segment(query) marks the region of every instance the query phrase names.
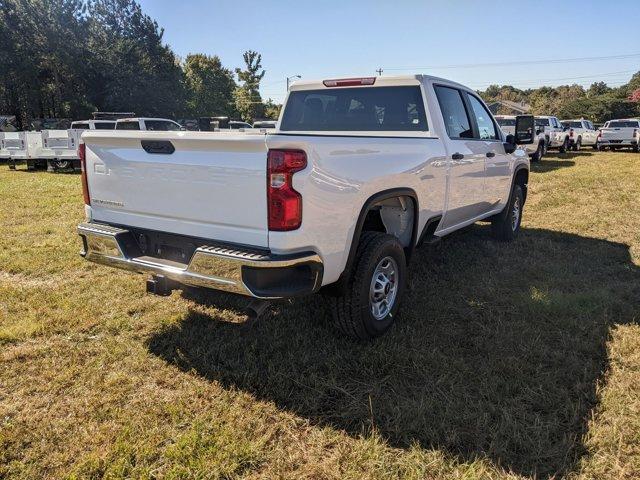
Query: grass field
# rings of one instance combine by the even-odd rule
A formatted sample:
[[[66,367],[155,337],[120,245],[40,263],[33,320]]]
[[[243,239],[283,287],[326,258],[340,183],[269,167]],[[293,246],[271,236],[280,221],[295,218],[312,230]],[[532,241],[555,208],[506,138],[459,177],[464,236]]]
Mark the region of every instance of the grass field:
[[[370,344],[357,344],[339,337],[328,325],[328,314],[318,296],[276,306],[268,318],[249,323],[242,313],[243,301],[231,296],[193,291],[175,292],[168,299],[145,295],[143,277],[86,263],[78,255],[80,245],[74,227],[84,216],[78,175],[0,171],[0,479],[69,478],[322,478],[499,479],[514,478],[627,479],[640,478],[640,154],[588,152],[548,157],[533,169],[521,237],[513,244],[495,244],[482,223],[448,238],[433,250],[421,249],[415,258],[400,320],[388,335]]]

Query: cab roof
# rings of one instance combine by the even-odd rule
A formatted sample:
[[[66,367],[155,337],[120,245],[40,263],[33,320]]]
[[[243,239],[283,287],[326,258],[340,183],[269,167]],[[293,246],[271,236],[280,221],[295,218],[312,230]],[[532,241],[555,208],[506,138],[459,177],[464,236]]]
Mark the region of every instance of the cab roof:
[[[438,77],[418,74],[412,75],[382,76],[344,77],[332,77],[320,80],[298,80],[290,84],[290,91],[313,90],[337,88],[361,87],[409,86],[432,82],[436,83],[440,82],[471,91],[474,91],[466,86],[450,80]],[[359,85],[350,84],[340,85],[340,84],[328,86],[327,83],[332,81],[341,82],[351,81],[364,80],[370,82]]]

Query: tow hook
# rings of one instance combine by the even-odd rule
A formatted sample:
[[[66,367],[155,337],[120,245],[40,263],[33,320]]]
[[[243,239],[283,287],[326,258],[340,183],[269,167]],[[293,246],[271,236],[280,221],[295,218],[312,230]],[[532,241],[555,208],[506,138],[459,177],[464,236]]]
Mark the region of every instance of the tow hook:
[[[173,290],[170,283],[171,283],[166,277],[159,275],[154,275],[146,281],[146,292],[152,294],[162,296],[169,296]]]
[[[253,299],[245,308],[245,312],[249,319],[250,320],[256,320],[262,317],[271,305],[268,301],[257,299]]]

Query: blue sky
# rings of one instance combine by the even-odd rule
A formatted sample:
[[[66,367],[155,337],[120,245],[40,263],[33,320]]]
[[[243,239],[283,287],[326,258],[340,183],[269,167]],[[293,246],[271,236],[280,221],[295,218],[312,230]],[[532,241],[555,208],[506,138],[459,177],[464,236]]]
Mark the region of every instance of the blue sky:
[[[181,58],[190,53],[217,54],[228,69],[242,65],[242,52],[253,48],[261,53],[266,74],[261,87],[263,97],[281,101],[286,91],[286,77],[298,74],[308,79],[373,75],[380,66],[385,74],[422,73],[445,77],[481,90],[490,84],[510,84],[522,88],[575,83],[586,85],[601,80],[615,86],[626,83],[633,72],[640,70],[640,0],[624,0],[488,1],[446,0],[430,1],[313,1],[193,0],[140,0],[143,9],[165,29],[164,39]],[[624,55],[639,54],[629,58],[503,66],[485,64]]]

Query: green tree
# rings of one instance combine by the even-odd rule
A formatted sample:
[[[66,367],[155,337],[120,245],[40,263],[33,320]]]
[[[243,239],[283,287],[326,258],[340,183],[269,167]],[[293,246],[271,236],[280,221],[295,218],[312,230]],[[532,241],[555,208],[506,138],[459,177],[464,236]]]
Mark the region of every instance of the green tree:
[[[223,67],[218,56],[209,56],[201,54],[192,54],[187,56],[183,66],[186,90],[186,113],[192,116],[212,116],[225,115],[229,116],[235,114],[234,91],[236,87],[232,71]]]
[[[276,104],[270,97],[264,105],[264,119],[278,120],[282,106],[282,104]]]
[[[162,43],[163,31],[154,20],[144,14],[135,0],[90,0],[87,30],[87,48],[89,52],[87,59],[87,76],[92,86],[90,100],[98,109],[105,110],[133,111],[140,115],[151,116],[175,116],[184,109],[183,72],[175,55],[168,46]]]
[[[261,61],[262,59],[260,54],[254,51],[246,51],[243,55],[243,59],[245,63],[244,69],[236,68],[236,73],[242,85],[236,88],[234,96],[236,109],[244,121],[251,122],[255,119],[263,117],[264,113],[264,106],[259,92],[260,82],[266,73],[262,68]]]
[[[599,81],[601,82],[596,82],[592,83],[587,91],[587,97],[594,97],[608,93],[612,90],[605,82]]]

